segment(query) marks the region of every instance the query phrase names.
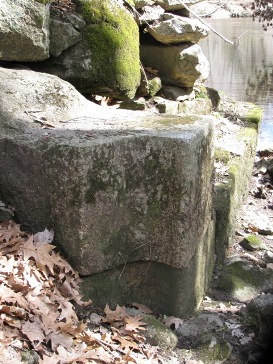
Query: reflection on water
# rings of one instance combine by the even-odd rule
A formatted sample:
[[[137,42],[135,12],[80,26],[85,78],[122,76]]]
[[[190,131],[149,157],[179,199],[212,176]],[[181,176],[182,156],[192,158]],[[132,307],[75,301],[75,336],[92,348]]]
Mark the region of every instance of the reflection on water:
[[[206,19],[206,21],[227,38],[233,40],[241,36],[239,47],[233,46],[224,41],[212,31],[208,37],[200,42],[203,51],[209,60],[211,65],[211,73],[208,80],[206,81],[206,85],[221,91],[238,100],[254,102],[256,104],[262,106],[264,112],[264,116],[260,131],[259,144],[267,147],[271,145],[273,148],[273,30],[266,32],[262,30],[261,23],[253,22],[251,18],[237,19]],[[242,35],[246,30],[246,34]]]

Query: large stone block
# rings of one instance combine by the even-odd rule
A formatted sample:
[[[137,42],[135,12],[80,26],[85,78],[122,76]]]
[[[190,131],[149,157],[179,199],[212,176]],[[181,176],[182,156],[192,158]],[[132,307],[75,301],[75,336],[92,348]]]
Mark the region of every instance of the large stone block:
[[[2,200],[15,207],[18,220],[33,230],[53,228],[55,232],[55,242],[61,247],[76,270],[85,277],[83,286],[86,296],[91,293],[94,302],[118,302],[133,298],[149,304],[153,303],[170,314],[184,315],[198,306],[212,270],[214,240],[211,201],[211,183],[213,164],[213,129],[210,117],[204,118],[163,117],[146,113],[104,109],[87,101],[70,85],[54,76],[27,71],[0,69],[0,118],[1,122],[0,153],[1,163],[0,188]],[[89,288],[89,282],[101,284],[99,291]],[[116,294],[112,298],[113,288]],[[20,92],[20,100],[16,97]]]

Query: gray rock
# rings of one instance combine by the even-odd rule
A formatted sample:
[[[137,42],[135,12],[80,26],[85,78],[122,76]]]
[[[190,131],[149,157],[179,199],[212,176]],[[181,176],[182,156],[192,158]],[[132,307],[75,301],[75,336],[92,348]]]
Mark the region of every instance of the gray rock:
[[[49,51],[52,56],[56,57],[60,55],[64,50],[74,45],[79,42],[82,38],[82,36],[70,23],[66,23],[55,19],[51,19],[50,24],[50,46]]]
[[[269,217],[261,212],[253,211],[254,210],[249,210],[245,212],[245,219],[247,219],[248,223],[249,223],[255,227],[259,233],[259,234],[266,235],[273,235],[273,224]]]
[[[272,356],[272,343],[273,321],[273,294],[265,294],[258,297],[252,300],[247,306],[245,311],[243,312],[248,322],[256,326],[256,331],[258,332],[257,337],[255,341],[255,346],[253,351],[252,349],[254,359],[258,357],[259,359],[258,363],[267,363],[271,362]],[[256,363],[255,359],[253,362]],[[252,359],[251,357],[248,359]]]
[[[197,118],[189,122],[179,118],[104,108],[89,102],[69,84],[54,76],[25,70],[0,69],[0,101],[3,106],[0,111],[1,123],[0,151],[1,165],[0,185],[2,198],[16,209],[18,219],[35,231],[41,231],[46,227],[55,231],[55,243],[64,249],[73,267],[84,277],[83,292],[95,302],[127,301],[132,298],[145,304],[152,304],[168,314],[187,315],[199,306],[211,275],[214,258],[214,226],[211,216],[211,181],[213,166],[212,118]]]
[[[192,19],[185,17],[178,16],[173,14],[165,13],[160,21],[153,24],[148,27],[148,32],[158,41],[164,44],[172,44],[184,42],[198,43],[200,39],[205,38],[209,33],[209,28],[204,25],[197,19]]]
[[[227,299],[232,300],[237,300],[240,302],[245,302],[249,301],[262,292],[266,290],[273,289],[273,271],[269,269],[256,267],[257,266],[250,266],[246,263],[242,261],[237,261],[223,267],[220,274],[219,280],[217,286],[219,290],[224,292]]]
[[[142,7],[142,13],[138,18],[138,23],[147,25],[146,24],[154,21],[159,20],[164,13],[164,8],[163,10],[161,6],[146,6]]]
[[[265,251],[263,255],[263,258],[266,263],[273,263],[273,252],[269,251]]]
[[[86,24],[86,22],[85,22],[80,14],[70,13],[66,13],[68,14],[62,15],[65,21],[71,24],[75,29],[79,30],[83,28]]]
[[[273,294],[264,294],[266,295],[261,295],[258,297],[254,299],[247,305],[246,310],[246,314],[251,316],[252,321],[256,323],[257,324],[259,328],[259,326],[261,322],[261,318],[263,322],[270,321],[273,319]]]
[[[137,110],[145,110],[146,108],[146,100],[142,97],[137,99],[131,100],[126,100],[121,102],[120,105],[120,109]]]
[[[142,335],[146,338],[146,340],[150,345],[157,346],[161,347],[164,350],[173,350],[176,346],[178,342],[178,339],[174,332],[171,330],[164,324],[163,323],[152,316],[145,316],[143,320],[143,321],[147,323],[145,327],[146,331],[142,331]]]
[[[209,332],[216,328],[224,327],[224,324],[222,320],[219,315],[213,314],[201,314],[195,317],[194,317],[189,320],[184,321],[184,323],[178,327],[176,331],[177,335],[183,339],[190,339],[196,342],[202,340],[207,336]]]
[[[19,61],[23,62],[43,60],[49,58],[49,5],[43,5],[36,1],[20,0],[14,1],[6,0],[2,0],[0,10],[0,36],[1,40],[0,45],[0,60],[9,61]]]
[[[179,106],[179,102],[170,100],[157,96],[153,98],[153,100],[157,109],[158,109],[159,113],[165,113],[173,115],[177,115],[178,114]]]
[[[208,77],[210,68],[209,63],[198,45],[193,45],[190,43],[186,43],[180,45],[172,46],[149,44],[141,44],[141,59],[144,66],[149,66],[158,70],[159,72],[159,76],[165,85],[170,85],[182,87],[193,87],[195,83],[204,81]]]

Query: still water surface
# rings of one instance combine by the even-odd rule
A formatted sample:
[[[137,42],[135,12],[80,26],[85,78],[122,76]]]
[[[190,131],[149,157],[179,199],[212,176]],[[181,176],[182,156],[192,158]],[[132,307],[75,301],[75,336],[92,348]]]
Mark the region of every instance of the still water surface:
[[[249,101],[261,106],[264,111],[264,117],[261,125],[258,148],[273,147],[273,30],[265,31],[261,30],[261,23],[253,22],[251,18],[235,19],[205,19],[215,30],[223,35],[230,40],[241,35],[239,47],[231,45],[212,32],[208,37],[199,43],[204,53],[210,62],[211,66],[211,72],[206,84],[208,86],[224,92],[228,95],[239,101]],[[243,36],[242,34],[247,31]]]

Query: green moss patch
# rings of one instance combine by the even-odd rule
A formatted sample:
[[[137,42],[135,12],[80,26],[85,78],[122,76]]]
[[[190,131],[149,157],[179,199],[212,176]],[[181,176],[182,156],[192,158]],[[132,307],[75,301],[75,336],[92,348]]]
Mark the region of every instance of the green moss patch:
[[[197,356],[201,359],[203,363],[207,364],[216,363],[224,363],[229,357],[231,353],[231,345],[227,342],[225,340],[221,340],[217,341],[214,337],[210,341],[202,345],[196,350]]]
[[[247,237],[241,242],[241,246],[247,250],[252,251],[264,249],[264,245],[262,241],[259,237],[254,235],[251,235]]]
[[[253,108],[249,110],[245,117],[245,120],[251,122],[255,124],[259,124],[262,118],[263,112],[261,108],[259,107],[253,107]]]
[[[87,24],[83,34],[85,43],[87,42],[92,54],[92,66],[90,70],[92,77],[97,85],[102,85],[113,93],[117,92],[126,97],[133,98],[140,83],[139,48],[139,43],[138,26],[130,13],[123,8],[109,0],[94,0],[90,1],[84,0],[77,0],[77,9],[83,16]]]

